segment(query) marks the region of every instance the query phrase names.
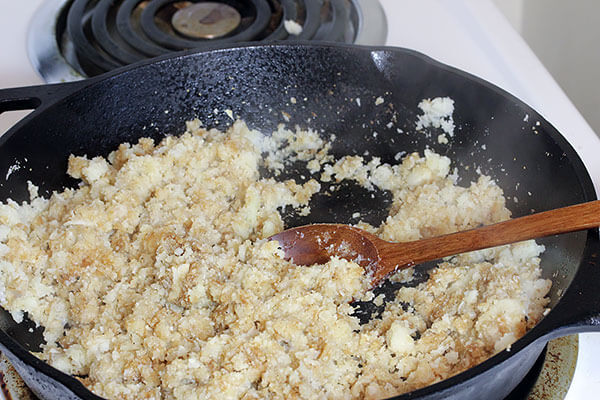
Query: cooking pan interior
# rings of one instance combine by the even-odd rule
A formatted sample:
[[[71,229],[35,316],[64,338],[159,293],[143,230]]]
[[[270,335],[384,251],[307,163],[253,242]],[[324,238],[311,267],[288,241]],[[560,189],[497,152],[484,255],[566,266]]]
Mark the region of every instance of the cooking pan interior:
[[[351,154],[380,157],[383,162],[394,163],[398,153],[432,149],[451,158],[459,173],[459,184],[467,185],[481,173],[492,176],[504,191],[509,209],[517,216],[594,199],[593,189],[583,165],[570,147],[554,128],[523,103],[493,86],[410,51],[397,49],[375,49],[350,46],[295,46],[274,45],[228,49],[203,53],[190,53],[118,72],[99,80],[33,115],[0,139],[0,199],[27,200],[27,180],[36,183],[44,195],[79,183],[65,175],[68,154],[95,156],[107,154],[122,142],[136,142],[141,137],[161,138],[168,134],[182,133],[187,120],[198,117],[206,127],[224,128],[233,123],[226,110],[267,134],[280,123],[314,129],[326,136],[336,134],[332,152],[336,157]],[[366,190],[351,184],[343,184],[330,196],[316,196],[308,217],[285,214],[287,226],[318,222],[353,223],[352,214],[359,211],[367,222],[378,224],[386,217],[391,198],[390,194],[379,190],[374,201]],[[587,232],[581,232],[539,240],[548,247],[542,257],[543,275],[553,280],[551,306],[556,304],[569,285],[582,259]],[[437,143],[438,129],[415,132],[419,101],[440,96],[455,100],[454,120],[456,129],[448,144]],[[37,349],[40,329],[29,335],[29,325],[17,325],[4,313],[1,326],[28,349]],[[291,166],[283,175],[301,180],[302,168]],[[376,105],[379,96],[385,101]]]

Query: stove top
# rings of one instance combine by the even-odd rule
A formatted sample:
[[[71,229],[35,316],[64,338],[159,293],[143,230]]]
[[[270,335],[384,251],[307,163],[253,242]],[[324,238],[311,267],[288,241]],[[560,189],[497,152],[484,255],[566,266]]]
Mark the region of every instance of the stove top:
[[[198,2],[169,0],[47,0],[37,11],[30,25],[28,41],[29,56],[37,71],[47,82],[65,81],[94,76],[131,63],[185,49],[204,49],[240,42],[261,42],[307,40],[379,45],[385,44],[387,32],[386,18],[379,3],[374,0],[220,0]]]
[[[600,143],[596,135],[526,44],[489,0],[421,0],[417,2],[409,0],[363,0],[350,2],[361,8],[363,16],[358,18],[358,28],[354,42],[361,44],[383,44],[410,48],[424,53],[440,61],[477,75],[509,91],[539,111],[560,131],[579,153],[590,173],[597,189],[600,189],[600,159],[597,154]],[[55,82],[82,78],[81,73],[63,61],[63,71],[59,73],[40,65],[56,57],[64,58],[62,53],[50,48],[59,46],[54,36],[60,26],[64,35],[68,15],[63,15],[63,20],[46,24],[42,29],[48,34],[39,37],[41,43],[26,43],[30,25],[42,12],[55,13],[65,4],[74,2],[62,0],[29,0],[25,2],[6,2],[0,15],[0,54],[9,55],[0,61],[0,88],[38,84],[43,80]],[[572,383],[562,382],[568,400],[589,398],[591,393],[600,392],[600,334],[580,334],[576,369]],[[381,16],[382,12],[389,23],[387,37],[383,33],[383,40],[361,29],[370,14]],[[23,115],[27,112],[13,112],[0,114],[0,136]],[[51,43],[44,58],[28,60],[28,48],[44,45],[43,41]],[[288,21],[289,36],[298,28]],[[220,37],[214,35],[213,40],[236,34],[231,31]],[[194,35],[188,33],[178,33],[188,39]],[[302,26],[304,20],[297,20],[297,24]],[[89,33],[90,25],[83,31]],[[233,7],[233,0],[226,3]],[[243,16],[240,12],[240,24]]]

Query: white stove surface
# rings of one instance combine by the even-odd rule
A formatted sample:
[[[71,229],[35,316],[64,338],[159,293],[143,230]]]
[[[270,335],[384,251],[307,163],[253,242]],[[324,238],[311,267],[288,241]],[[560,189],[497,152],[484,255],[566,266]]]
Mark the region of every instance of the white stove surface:
[[[600,157],[596,156],[600,145],[600,140],[524,41],[497,9],[490,0],[380,0],[388,20],[388,30],[387,45],[406,47],[425,53],[433,58],[481,77],[501,87],[521,99],[539,112],[561,132],[579,153],[592,177],[597,191],[600,187]],[[28,23],[35,10],[44,0],[30,0],[14,2],[3,2],[0,22],[0,88],[42,84],[42,80],[36,73],[28,60],[26,40]],[[592,393],[600,393],[600,334],[581,334],[578,360],[575,375],[566,397],[567,400],[585,399],[595,397]],[[25,112],[0,114],[0,134],[5,133]]]

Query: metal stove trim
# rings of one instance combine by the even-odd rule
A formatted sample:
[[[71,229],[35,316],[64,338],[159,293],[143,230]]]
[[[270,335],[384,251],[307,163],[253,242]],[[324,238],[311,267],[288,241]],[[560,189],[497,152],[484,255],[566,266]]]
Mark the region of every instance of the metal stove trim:
[[[387,37],[388,31],[387,24],[387,20],[382,4],[377,0],[352,0],[353,3],[358,12],[357,13],[359,18],[356,37],[355,36],[354,44],[363,45],[372,45],[377,46],[387,43]]]
[[[70,0],[45,0],[39,8],[35,12],[30,22],[27,37],[27,51],[29,59],[34,68],[46,83],[54,83],[80,80],[86,78],[73,68],[66,60],[61,53],[56,40],[55,35],[57,28],[58,15]],[[52,18],[47,17],[52,14]]]

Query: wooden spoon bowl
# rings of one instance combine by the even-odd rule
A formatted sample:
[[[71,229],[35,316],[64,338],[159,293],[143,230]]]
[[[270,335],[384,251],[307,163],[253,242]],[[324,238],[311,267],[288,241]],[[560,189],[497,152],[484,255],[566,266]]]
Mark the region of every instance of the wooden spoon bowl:
[[[284,251],[286,258],[299,265],[309,265],[326,262],[333,256],[355,261],[364,268],[371,279],[372,287],[377,286],[393,272],[414,265],[452,255],[557,234],[592,228],[600,226],[600,200],[589,202],[530,215],[474,229],[416,241],[397,243],[388,242],[359,228],[342,224],[313,224],[285,230],[269,238],[278,241]]]

